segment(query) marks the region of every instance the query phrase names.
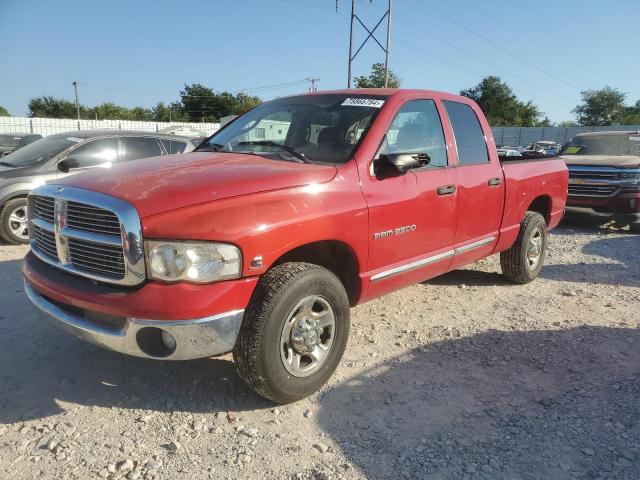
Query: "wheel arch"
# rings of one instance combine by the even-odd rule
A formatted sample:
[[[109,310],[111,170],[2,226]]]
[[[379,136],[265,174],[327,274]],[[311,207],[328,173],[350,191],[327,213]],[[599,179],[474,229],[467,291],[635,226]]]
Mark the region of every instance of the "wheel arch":
[[[544,218],[547,225],[549,225],[551,218],[552,198],[548,195],[539,195],[531,202],[526,211],[533,211],[541,214]]]
[[[361,290],[361,284],[359,274],[359,264],[357,256],[351,247],[343,241],[337,240],[322,240],[300,245],[290,250],[283,254],[272,264],[270,268],[289,262],[302,262],[314,264],[324,267],[336,275],[343,285],[348,295],[350,305],[355,306],[360,296]]]

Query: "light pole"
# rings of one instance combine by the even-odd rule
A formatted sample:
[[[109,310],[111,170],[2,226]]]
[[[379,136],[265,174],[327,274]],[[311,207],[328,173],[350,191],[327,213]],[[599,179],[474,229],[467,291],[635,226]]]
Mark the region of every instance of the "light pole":
[[[79,106],[78,89],[77,81],[75,81],[71,84],[73,84],[75,92],[75,102],[77,117],[78,122],[80,119],[80,110]]]

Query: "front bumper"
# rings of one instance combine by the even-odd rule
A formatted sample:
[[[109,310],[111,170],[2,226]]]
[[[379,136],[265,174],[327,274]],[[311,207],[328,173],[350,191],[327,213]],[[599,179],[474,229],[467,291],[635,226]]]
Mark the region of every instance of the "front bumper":
[[[140,357],[173,360],[183,360],[207,357],[227,353],[233,349],[243,316],[244,309],[248,303],[257,282],[257,277],[200,285],[180,283],[170,284],[150,282],[136,289],[97,284],[62,271],[46,264],[29,252],[24,260],[22,269],[25,280],[25,289],[29,299],[57,325],[81,339],[108,349]]]
[[[38,293],[25,280],[25,290],[28,297],[34,305],[44,312],[53,323],[80,339],[106,349],[138,357],[171,360],[185,360],[208,357],[226,353],[233,350],[245,310],[237,310],[199,319],[175,321],[162,321],[132,318],[123,318],[122,327],[114,329],[106,327],[71,312],[50,301]],[[163,332],[170,335],[173,340],[168,346],[163,338]]]
[[[624,193],[609,197],[569,196],[567,200],[567,210],[584,212],[585,211],[591,211],[595,213],[609,216],[613,216],[621,222],[632,223],[640,223],[640,192]]]

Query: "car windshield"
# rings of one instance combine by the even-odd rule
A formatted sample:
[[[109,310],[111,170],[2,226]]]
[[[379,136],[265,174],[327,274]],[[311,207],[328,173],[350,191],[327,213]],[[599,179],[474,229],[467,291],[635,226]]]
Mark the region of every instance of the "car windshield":
[[[13,135],[0,135],[0,146],[3,147],[15,147],[19,146],[21,138]]]
[[[45,137],[27,145],[17,150],[2,158],[2,164],[6,166],[17,167],[24,167],[34,165],[38,163],[52,158],[70,146],[83,140],[72,136],[64,136],[52,135],[54,136]]]
[[[218,151],[256,154],[270,158],[295,162],[341,164],[349,159],[383,104],[387,97],[383,96],[360,95],[355,91],[351,94],[312,94],[283,98],[264,103],[234,120],[199,146],[196,151]]]
[[[590,135],[575,137],[566,145],[562,148],[561,155],[596,155],[619,156],[640,156],[640,135],[630,133],[629,134],[613,135]]]

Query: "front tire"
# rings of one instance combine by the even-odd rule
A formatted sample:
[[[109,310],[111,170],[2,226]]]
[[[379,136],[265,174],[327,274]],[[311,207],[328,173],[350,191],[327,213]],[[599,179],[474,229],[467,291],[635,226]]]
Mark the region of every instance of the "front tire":
[[[0,215],[0,236],[6,241],[12,244],[25,244],[29,243],[28,223],[28,206],[26,197],[17,199],[9,200],[4,206]]]
[[[239,376],[258,394],[279,403],[289,403],[307,397],[321,388],[331,376],[337,367],[345,350],[350,326],[349,300],[343,285],[333,273],[320,266],[304,263],[286,263],[274,267],[262,276],[247,308],[233,354]]]
[[[500,260],[502,272],[507,279],[515,283],[525,284],[530,282],[538,276],[543,265],[546,256],[548,240],[547,226],[544,218],[540,213],[527,211],[521,224],[519,234],[513,246],[500,254]]]

